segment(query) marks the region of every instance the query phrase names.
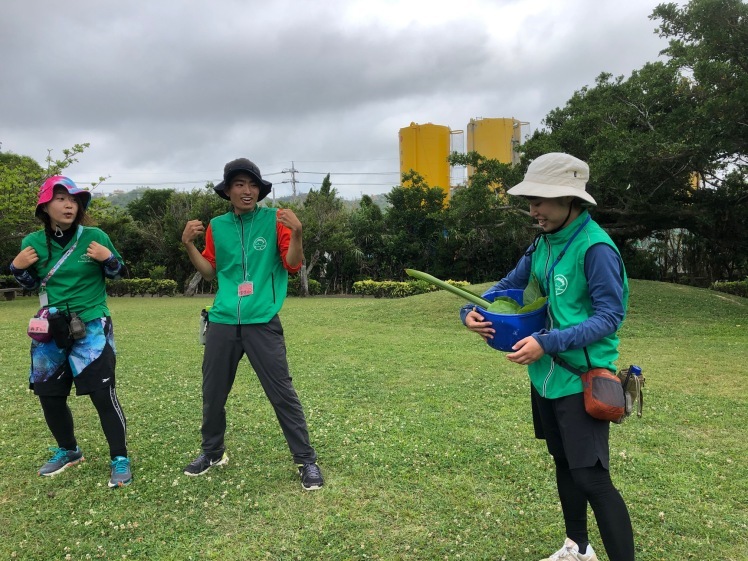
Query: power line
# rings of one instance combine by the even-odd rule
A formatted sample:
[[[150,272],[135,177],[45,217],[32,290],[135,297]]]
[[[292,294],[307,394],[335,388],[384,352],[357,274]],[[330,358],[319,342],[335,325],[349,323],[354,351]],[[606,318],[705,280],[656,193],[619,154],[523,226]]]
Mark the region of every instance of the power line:
[[[297,173],[316,175],[365,175],[400,175],[400,172],[313,172],[301,171],[297,170]]]
[[[311,175],[315,176],[346,177],[354,176],[369,177],[397,177],[399,184],[400,171],[375,172],[327,171],[322,172],[314,171],[303,171],[295,168],[295,161],[291,161],[291,168],[285,168],[279,171],[267,172],[262,177],[275,177],[291,173],[291,180],[276,181],[276,183],[291,183],[294,196],[296,196],[296,184],[303,184],[315,185],[320,182],[308,181],[301,181],[298,176]],[[188,179],[168,181],[105,181],[102,186],[111,188],[124,187],[157,187],[172,186],[176,188],[180,186],[203,185],[210,183],[218,183],[219,179]],[[351,187],[360,186],[392,186],[392,182],[382,183],[371,182],[353,183],[349,182],[345,183],[333,182],[339,186]],[[117,172],[118,175],[132,175],[138,173],[157,175],[195,173],[191,172],[178,171],[180,172]],[[317,163],[324,162],[355,162],[388,161],[392,160],[333,160],[331,161],[304,161]],[[85,184],[90,182],[80,180],[79,183]]]

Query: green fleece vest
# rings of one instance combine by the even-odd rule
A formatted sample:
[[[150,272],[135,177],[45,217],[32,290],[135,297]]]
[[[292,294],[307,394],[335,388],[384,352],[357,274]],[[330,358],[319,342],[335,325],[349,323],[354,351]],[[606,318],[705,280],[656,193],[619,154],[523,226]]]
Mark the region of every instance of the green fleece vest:
[[[94,241],[108,248],[121,262],[122,258],[113,245],[107,234],[98,228],[92,227],[83,227],[79,240],[75,234],[64,248],[53,241],[48,248],[45,232],[41,230],[28,235],[22,240],[21,249],[32,246],[40,259],[31,267],[41,281],[57,263],[64,253],[78,241],[73,251],[48,281],[46,288],[49,306],[74,312],[85,322],[98,318],[111,316],[107,304],[107,297],[103,265],[87,256],[87,248]]]
[[[255,211],[237,216],[233,211],[210,220],[214,244],[218,289],[214,303],[209,313],[209,321],[222,324],[248,324],[267,323],[280,311],[286,296],[288,277],[279,252],[276,225],[276,208],[259,207]],[[251,283],[253,293],[239,296],[239,286],[243,283]]]
[[[590,215],[585,211],[560,232],[544,236],[532,256],[532,273],[539,281],[548,297],[551,324],[548,329],[566,329],[582,323],[594,314],[584,270],[585,254],[590,247],[599,243],[606,243],[621,255],[608,234],[594,221],[588,221],[575,237],[551,272],[552,278],[548,279],[548,273],[568,242]],[[580,377],[555,363],[550,356],[546,355],[528,367],[531,381],[540,395],[552,399],[583,392],[583,388]],[[618,354],[618,335],[614,333],[587,346],[587,352],[592,366],[606,368],[614,371]],[[583,348],[560,352],[560,358],[573,367],[583,371],[589,369]],[[623,307],[626,311],[629,293],[628,280],[624,270],[623,289]]]

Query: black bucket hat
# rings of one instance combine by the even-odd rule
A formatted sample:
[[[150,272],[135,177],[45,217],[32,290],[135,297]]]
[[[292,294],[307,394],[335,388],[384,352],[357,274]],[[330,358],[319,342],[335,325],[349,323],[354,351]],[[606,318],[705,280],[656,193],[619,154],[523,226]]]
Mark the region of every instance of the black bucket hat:
[[[250,175],[255,182],[260,188],[258,202],[264,199],[270,192],[272,187],[272,183],[266,180],[262,179],[259,168],[252,162],[245,158],[239,158],[227,163],[224,167],[223,181],[213,187],[215,191],[220,197],[230,201],[230,197],[226,194],[225,190],[233,176],[240,172],[244,172]]]

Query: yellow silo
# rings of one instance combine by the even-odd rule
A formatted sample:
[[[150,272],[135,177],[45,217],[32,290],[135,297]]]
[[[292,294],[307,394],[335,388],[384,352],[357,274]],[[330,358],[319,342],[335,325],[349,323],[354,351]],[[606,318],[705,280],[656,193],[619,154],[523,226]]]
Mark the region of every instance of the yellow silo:
[[[513,149],[521,142],[521,122],[513,118],[479,118],[471,119],[467,126],[467,150],[477,152],[487,158],[494,159],[506,164],[515,164],[519,162],[519,156]],[[471,176],[474,170],[469,166],[467,176]]]
[[[430,187],[440,187],[449,197],[450,181],[450,166],[448,160],[450,149],[450,129],[446,126],[429,123],[420,125],[412,122],[409,127],[401,128],[399,132],[400,158],[400,173],[408,173],[411,169],[419,173]]]

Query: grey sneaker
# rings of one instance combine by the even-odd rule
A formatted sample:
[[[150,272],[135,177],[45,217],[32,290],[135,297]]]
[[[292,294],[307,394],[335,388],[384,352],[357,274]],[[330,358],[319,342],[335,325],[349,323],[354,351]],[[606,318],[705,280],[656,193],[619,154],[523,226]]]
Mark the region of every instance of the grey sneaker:
[[[306,463],[308,464],[299,465],[298,469],[301,480],[303,490],[316,490],[322,487],[324,483],[323,477],[320,469],[316,463]]]
[[[63,471],[68,467],[77,464],[85,459],[82,451],[77,446],[75,450],[67,450],[63,448],[49,447],[50,451],[54,452],[53,457],[38,470],[39,476],[53,476]]]
[[[208,471],[211,467],[224,465],[228,463],[229,459],[225,451],[220,457],[210,456],[203,453],[201,454],[187,466],[184,468],[184,474],[190,476],[198,476],[203,474]]]
[[[131,463],[129,458],[120,456],[116,456],[111,462],[111,476],[107,487],[113,488],[122,487],[130,484],[133,478],[130,465]]]

